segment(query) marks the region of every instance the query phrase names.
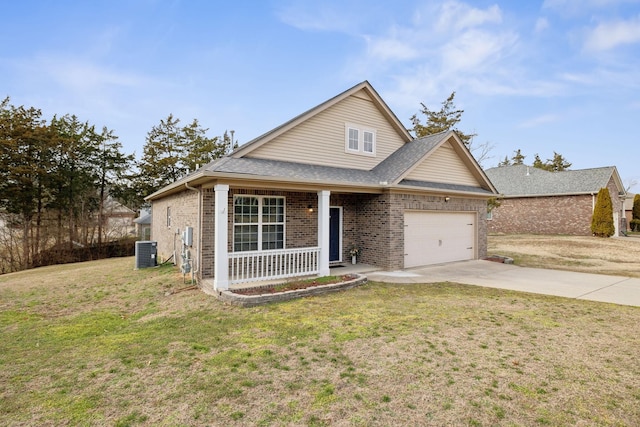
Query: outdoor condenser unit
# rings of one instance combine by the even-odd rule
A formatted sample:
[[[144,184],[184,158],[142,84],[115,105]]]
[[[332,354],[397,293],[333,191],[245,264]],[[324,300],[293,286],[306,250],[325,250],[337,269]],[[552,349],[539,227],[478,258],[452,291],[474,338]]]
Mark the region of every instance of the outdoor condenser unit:
[[[157,241],[135,241],[135,268],[138,269],[142,268],[155,267],[157,264]]]

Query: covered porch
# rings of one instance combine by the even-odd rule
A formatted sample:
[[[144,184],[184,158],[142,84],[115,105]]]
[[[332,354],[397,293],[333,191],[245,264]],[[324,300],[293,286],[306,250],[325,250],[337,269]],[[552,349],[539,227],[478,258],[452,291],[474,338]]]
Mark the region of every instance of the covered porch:
[[[331,274],[330,199],[331,193],[328,189],[314,192],[253,191],[218,183],[214,188],[213,277],[212,286],[215,293],[239,286],[257,286],[276,281],[284,281],[299,277],[327,276]]]

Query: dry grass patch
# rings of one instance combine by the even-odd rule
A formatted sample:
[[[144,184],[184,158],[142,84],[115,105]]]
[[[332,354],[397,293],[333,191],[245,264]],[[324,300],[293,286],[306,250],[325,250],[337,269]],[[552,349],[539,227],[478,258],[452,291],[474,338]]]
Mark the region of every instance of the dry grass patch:
[[[511,235],[490,235],[488,239],[488,254],[497,254],[512,257],[519,266],[545,268],[624,276],[629,277],[640,277],[640,237],[602,238],[587,236]]]
[[[251,308],[230,307],[198,291],[167,295],[168,290],[183,287],[181,276],[170,267],[134,271],[132,258],[42,269],[0,277],[0,422],[4,425],[110,425],[125,426],[258,425],[360,426],[393,425],[565,425],[640,425],[640,365],[637,360],[639,308],[527,294],[447,283],[424,285],[389,285],[373,283],[344,292]]]

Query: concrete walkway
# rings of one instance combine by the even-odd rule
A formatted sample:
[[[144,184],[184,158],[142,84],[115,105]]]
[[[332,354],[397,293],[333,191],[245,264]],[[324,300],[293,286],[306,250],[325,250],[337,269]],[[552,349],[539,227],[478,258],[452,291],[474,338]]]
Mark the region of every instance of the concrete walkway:
[[[414,283],[453,282],[495,288],[542,294],[640,307],[640,279],[615,276],[530,268],[482,260],[475,260],[390,272],[378,271],[365,273],[369,280],[392,283]]]

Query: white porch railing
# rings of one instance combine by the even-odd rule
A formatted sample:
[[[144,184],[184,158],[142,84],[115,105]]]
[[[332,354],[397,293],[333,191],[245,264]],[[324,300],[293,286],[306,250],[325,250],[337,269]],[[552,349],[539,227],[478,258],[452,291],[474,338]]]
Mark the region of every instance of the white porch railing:
[[[228,254],[230,262],[229,269],[229,283],[233,284],[293,277],[318,274],[319,246],[310,248],[284,249],[261,251],[234,252]]]

